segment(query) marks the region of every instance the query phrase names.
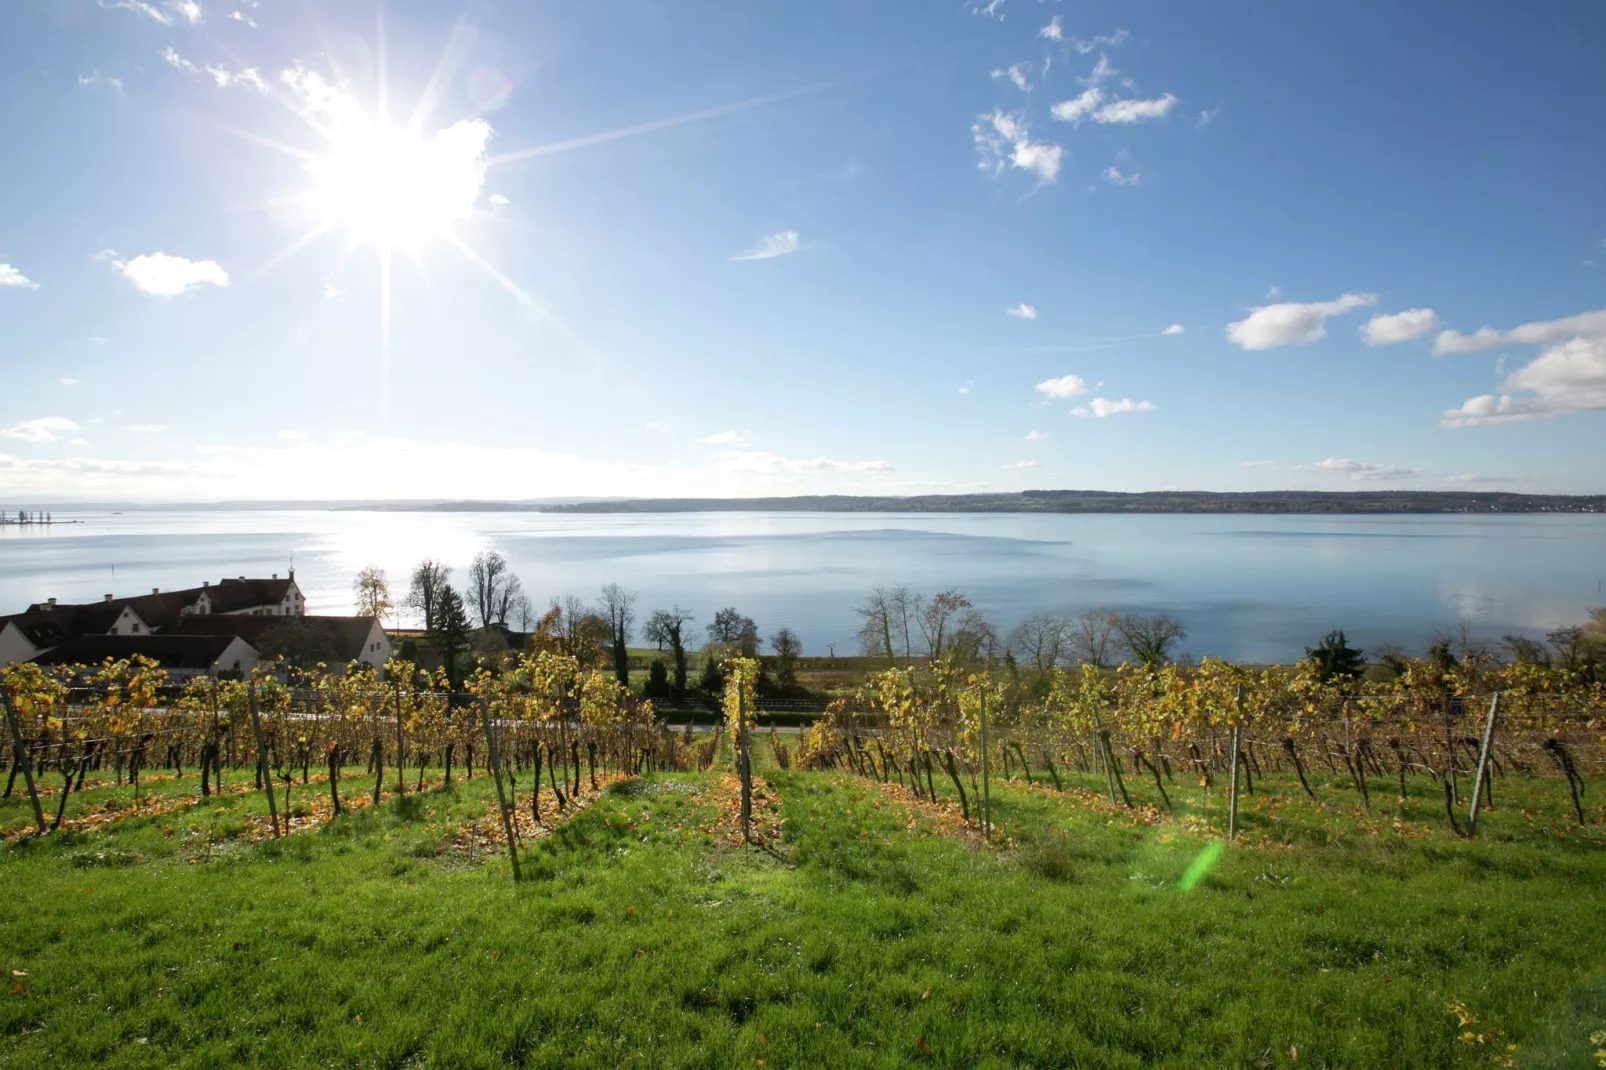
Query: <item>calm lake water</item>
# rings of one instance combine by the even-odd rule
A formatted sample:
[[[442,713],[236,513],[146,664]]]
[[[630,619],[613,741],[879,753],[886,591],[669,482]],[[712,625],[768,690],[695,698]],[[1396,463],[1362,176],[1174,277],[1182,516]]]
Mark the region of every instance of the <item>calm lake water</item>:
[[[1005,632],[1036,609],[1071,615],[1093,607],[1173,613],[1190,629],[1182,651],[1263,662],[1296,658],[1330,628],[1341,627],[1363,648],[1393,642],[1415,651],[1466,621],[1480,638],[1533,634],[1582,620],[1590,606],[1606,604],[1606,515],[1316,517],[1181,515],[1072,516],[754,513],[587,516],[498,513],[155,510],[59,514],[82,522],[45,528],[0,527],[0,613],[51,597],[72,602],[191,586],[226,576],[295,572],[313,612],[350,612],[352,577],[365,564],[385,567],[400,598],[411,565],[429,555],[449,564],[460,587],[475,552],[492,546],[507,556],[535,602],[570,593],[593,598],[602,584],[616,581],[640,592],[639,615],[678,602],[705,624],[719,606],[734,605],[757,621],[764,636],[784,625],[795,629],[810,654],[856,653],[857,606],[873,585],[904,582],[927,594],[957,586]]]

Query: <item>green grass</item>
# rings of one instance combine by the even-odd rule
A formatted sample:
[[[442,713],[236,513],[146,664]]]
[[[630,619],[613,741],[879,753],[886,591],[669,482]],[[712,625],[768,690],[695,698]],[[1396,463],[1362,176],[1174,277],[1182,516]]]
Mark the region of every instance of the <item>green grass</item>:
[[[526,881],[515,886],[496,842],[465,851],[456,842],[464,823],[488,818],[488,779],[412,794],[277,842],[245,837],[265,808],[259,794],[229,795],[159,817],[127,817],[83,833],[0,845],[0,968],[12,973],[0,998],[0,1065],[147,1066],[805,1066],[1489,1066],[1492,1046],[1464,1043],[1446,1005],[1460,1000],[1480,1021],[1466,1029],[1518,1045],[1518,1066],[1593,1067],[1589,1033],[1606,1028],[1606,863],[1599,806],[1579,831],[1560,781],[1501,778],[1476,842],[1453,838],[1427,782],[1400,808],[1388,784],[1374,785],[1372,821],[1336,777],[1312,776],[1319,805],[1277,777],[1243,802],[1243,837],[1186,893],[1178,880],[1211,841],[1203,812],[1219,823],[1223,792],[1171,784],[1179,819],[1146,823],[1084,791],[995,783],[993,816],[1010,848],[982,848],[873,784],[835,774],[767,772],[787,823],[774,850],[739,849],[719,835],[712,775],[668,774],[623,784],[521,855]],[[0,829],[27,824],[25,800],[0,802]],[[144,784],[151,794],[194,794],[193,777]],[[128,787],[72,797],[68,815],[101,797],[127,804]],[[1128,774],[1136,802],[1158,802],[1157,793]],[[342,781],[347,795],[373,786],[357,769]],[[1069,787],[1102,788],[1102,780],[1063,775]],[[295,785],[292,805],[324,787]]]

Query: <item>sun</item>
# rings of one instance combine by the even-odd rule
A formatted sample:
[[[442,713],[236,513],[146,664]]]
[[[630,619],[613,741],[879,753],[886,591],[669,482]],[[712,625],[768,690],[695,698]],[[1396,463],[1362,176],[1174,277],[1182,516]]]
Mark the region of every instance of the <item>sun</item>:
[[[328,149],[305,164],[314,181],[312,193],[323,227],[346,227],[362,237],[384,244],[414,244],[425,236],[440,234],[454,224],[470,220],[486,178],[486,149],[492,132],[489,124],[479,119],[458,121],[426,138],[406,129],[394,129],[365,115],[349,115],[328,129]]]

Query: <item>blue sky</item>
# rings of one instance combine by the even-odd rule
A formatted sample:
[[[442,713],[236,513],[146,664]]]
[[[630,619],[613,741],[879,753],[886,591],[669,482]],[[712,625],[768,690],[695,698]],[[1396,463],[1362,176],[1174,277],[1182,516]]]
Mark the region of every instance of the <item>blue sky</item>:
[[[46,500],[914,493],[1037,487],[1606,490],[1606,80],[1598,71],[1606,24],[1597,3],[1063,4],[1037,2],[571,3],[278,0],[18,0],[0,9],[0,145],[0,500]]]

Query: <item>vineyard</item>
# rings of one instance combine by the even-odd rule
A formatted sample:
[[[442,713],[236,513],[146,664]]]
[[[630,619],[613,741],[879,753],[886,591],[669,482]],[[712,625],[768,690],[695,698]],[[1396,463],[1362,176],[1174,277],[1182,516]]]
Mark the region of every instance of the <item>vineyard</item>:
[[[550,651],[484,668],[456,689],[411,665],[177,682],[140,660],[58,672],[24,664],[4,670],[7,798],[0,802],[0,889],[17,908],[0,926],[13,986],[0,1011],[0,1064],[180,1065],[248,1061],[366,1065],[1025,1065],[1596,1065],[1589,1037],[1606,1028],[1606,941],[1593,915],[1606,875],[1606,809],[1597,795],[1606,759],[1606,694],[1598,681],[1554,667],[1413,660],[1389,682],[1323,676],[1317,664],[1256,671],[1228,665],[1056,669],[1034,676],[952,661],[886,668],[795,735],[767,725],[756,660],[728,661],[721,721],[709,731],[672,723],[605,674]]]

